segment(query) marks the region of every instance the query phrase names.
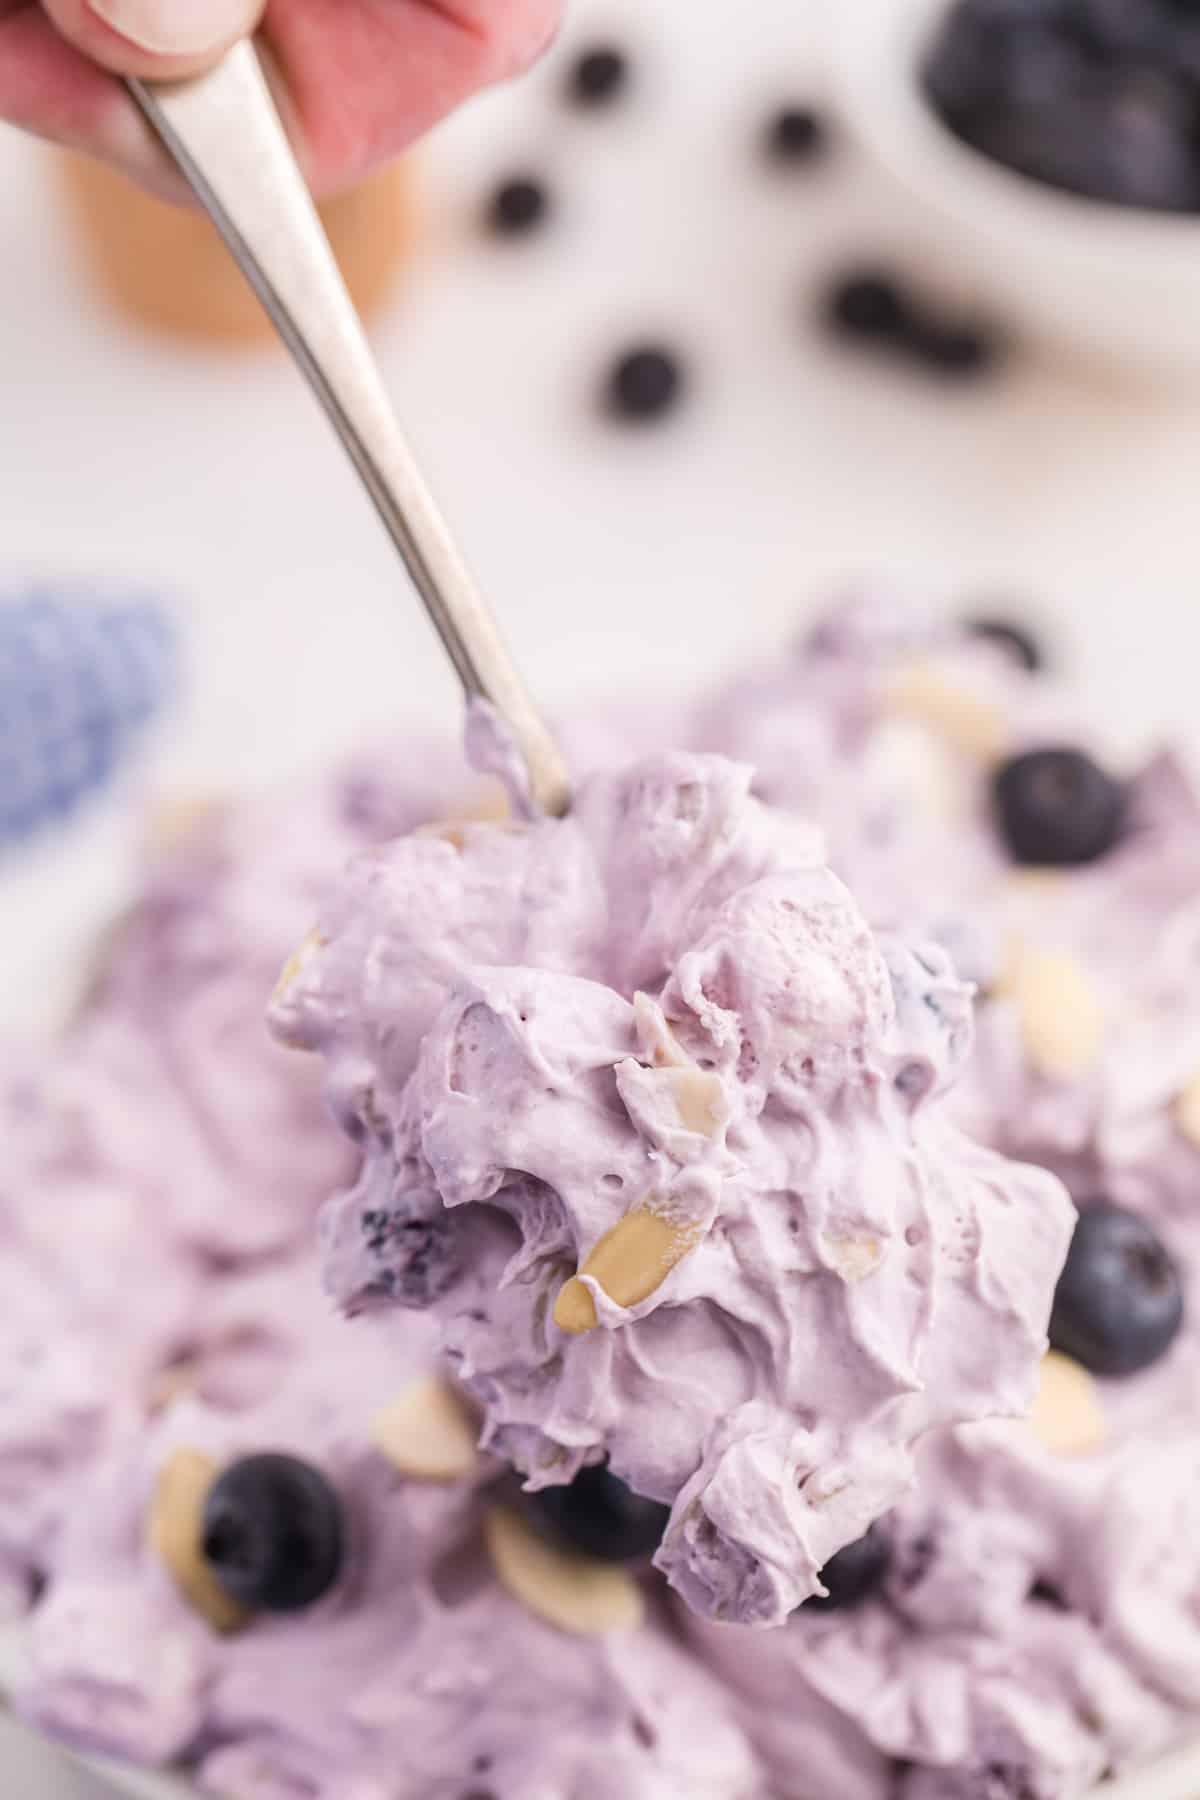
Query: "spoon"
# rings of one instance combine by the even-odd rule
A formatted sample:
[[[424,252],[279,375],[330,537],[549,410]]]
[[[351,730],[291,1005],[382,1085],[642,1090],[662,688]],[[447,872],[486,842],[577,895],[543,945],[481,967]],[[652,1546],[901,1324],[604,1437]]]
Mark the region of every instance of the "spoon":
[[[276,110],[253,44],[244,40],[207,74],[178,83],[156,85],[129,78],[126,88],[205,209],[321,403],[399,552],[468,697],[487,701],[511,735],[528,771],[532,799],[547,815],[565,814],[571,797],[565,765],[514,664],[400,431],[357,314]]]

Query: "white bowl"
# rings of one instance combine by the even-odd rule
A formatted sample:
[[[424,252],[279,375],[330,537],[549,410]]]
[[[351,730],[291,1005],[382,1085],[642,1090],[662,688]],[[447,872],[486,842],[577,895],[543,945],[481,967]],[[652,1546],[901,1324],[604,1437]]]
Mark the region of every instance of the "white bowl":
[[[1200,1800],[1200,1748],[1193,1747],[1162,1760],[1137,1774],[1115,1782],[1107,1782],[1093,1792],[1089,1800]],[[129,1800],[206,1800],[200,1790],[180,1777],[122,1768],[106,1759],[82,1759],[88,1768],[119,1795]]]
[[[1200,1745],[1181,1750],[1142,1771],[1116,1782],[1107,1782],[1095,1791],[1094,1800],[1200,1800]],[[126,1800],[205,1800],[200,1790],[183,1776],[125,1767],[106,1758],[78,1757],[77,1761],[98,1781],[97,1800],[103,1795],[124,1796]],[[23,1626],[0,1627],[0,1698],[19,1684],[28,1659]],[[0,1765],[0,1793],[8,1797],[11,1792]],[[33,1795],[23,1794],[20,1800],[33,1800]]]
[[[950,267],[971,274],[1025,333],[1092,358],[1127,364],[1160,377],[1186,373],[1200,378],[1200,216],[1171,215],[1075,197],[1017,174],[967,146],[945,127],[923,95],[920,72],[923,56],[953,0],[834,0],[828,26],[833,88],[852,135],[920,204]]]

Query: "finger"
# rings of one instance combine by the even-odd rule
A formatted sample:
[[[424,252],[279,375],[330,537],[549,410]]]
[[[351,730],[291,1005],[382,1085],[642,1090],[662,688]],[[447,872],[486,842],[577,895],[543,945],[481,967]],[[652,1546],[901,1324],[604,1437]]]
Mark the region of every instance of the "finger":
[[[170,79],[194,73],[216,61],[232,44],[255,30],[262,10],[262,0],[43,0],[43,5],[64,37],[90,60],[118,73]]]
[[[547,46],[560,17],[560,0],[267,0],[264,27],[276,70],[286,90],[285,111],[309,178],[319,192],[345,185],[403,149],[477,89],[521,71]]]
[[[561,0],[266,0],[266,59],[276,92],[310,179],[320,192],[344,186],[401,150],[476,89],[519,72],[546,46],[558,22]],[[87,45],[87,52],[57,30],[36,0],[0,0],[0,118],[116,163],[148,187],[176,199],[188,197],[185,185],[117,83],[96,64],[98,54],[133,71],[138,65],[163,74],[164,60],[119,38],[97,16],[97,4],[114,8],[116,0],[49,0],[57,19]],[[243,0],[255,13],[261,0]],[[172,0],[190,8],[198,0]]]
[[[35,0],[19,0],[18,4],[6,4],[0,14],[0,118],[64,144],[89,148],[109,159],[123,163],[149,157],[149,140],[132,107],[126,104],[117,84],[80,52],[64,40]]]

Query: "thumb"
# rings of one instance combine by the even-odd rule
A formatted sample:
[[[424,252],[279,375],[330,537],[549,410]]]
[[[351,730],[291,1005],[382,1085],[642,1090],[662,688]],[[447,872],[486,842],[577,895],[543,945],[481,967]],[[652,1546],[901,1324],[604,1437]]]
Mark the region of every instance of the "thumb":
[[[42,0],[45,8],[61,33],[90,59],[118,73],[172,78],[195,72],[216,61],[231,44],[256,29],[265,0]]]

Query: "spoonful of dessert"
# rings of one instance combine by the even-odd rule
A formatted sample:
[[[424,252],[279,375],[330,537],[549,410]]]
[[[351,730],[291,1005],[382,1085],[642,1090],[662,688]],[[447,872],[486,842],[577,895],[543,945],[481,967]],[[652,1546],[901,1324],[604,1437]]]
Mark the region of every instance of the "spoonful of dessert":
[[[433,1315],[441,1353],[481,1419],[482,1442],[540,1490],[601,1465],[668,1515],[655,1563],[691,1608],[717,1619],[772,1626],[825,1588],[821,1571],[906,1492],[919,1439],[940,1428],[1029,1408],[1073,1210],[1053,1175],[1007,1162],[959,1134],[945,1103],[971,1045],[971,993],[936,946],[873,933],[809,826],[760,803],[747,765],[670,750],[583,781],[567,818],[567,777],[402,440],[250,47],[195,84],[133,93],[210,212],[326,409],[410,571],[468,694],[468,748],[507,776],[517,818],[432,825],[354,862],[279,982],[268,1016],[277,1038],[323,1056],[330,1107],[363,1156],[357,1184],[329,1202],[321,1228],[326,1288],[348,1314],[403,1306]]]
[[[130,77],[127,89],[210,217],[323,407],[404,563],[465,691],[478,716],[499,721],[523,763],[530,797],[537,810],[556,817],[568,809],[569,785],[564,762],[532,701],[396,422],[382,379],[270,94],[254,47],[248,40],[233,48],[216,68],[202,76],[174,84],[152,84]]]

